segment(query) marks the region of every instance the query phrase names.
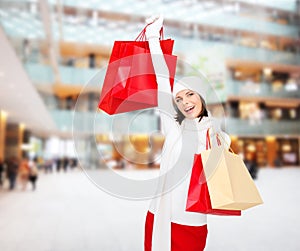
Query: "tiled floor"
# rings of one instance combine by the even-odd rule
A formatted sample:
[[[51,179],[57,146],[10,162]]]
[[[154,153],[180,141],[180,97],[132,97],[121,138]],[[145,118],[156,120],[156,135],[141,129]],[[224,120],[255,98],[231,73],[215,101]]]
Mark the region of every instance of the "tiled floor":
[[[0,189],[0,251],[79,251],[83,250],[92,251],[143,251],[143,232],[144,218],[150,201],[134,201],[120,199],[107,194],[99,189],[79,170],[67,173],[40,174],[37,190],[33,193],[28,185],[28,191],[17,190],[9,193],[6,189]],[[274,169],[261,169],[256,183],[265,202],[264,205],[245,211],[242,217],[231,217],[209,216],[209,236],[206,251],[226,250],[230,251],[267,250],[274,251],[291,250],[300,250],[299,234],[300,230],[300,167],[296,168]],[[149,175],[149,171],[141,171],[138,176]],[[134,171],[130,171],[134,175]]]

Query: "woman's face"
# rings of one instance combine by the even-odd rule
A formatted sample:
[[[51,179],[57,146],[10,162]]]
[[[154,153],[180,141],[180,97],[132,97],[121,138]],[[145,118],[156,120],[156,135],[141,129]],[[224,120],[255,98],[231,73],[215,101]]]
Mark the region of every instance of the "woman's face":
[[[199,94],[191,90],[186,89],[181,91],[177,93],[175,98],[175,102],[179,110],[186,118],[191,119],[197,118],[200,114],[202,110],[202,104]]]

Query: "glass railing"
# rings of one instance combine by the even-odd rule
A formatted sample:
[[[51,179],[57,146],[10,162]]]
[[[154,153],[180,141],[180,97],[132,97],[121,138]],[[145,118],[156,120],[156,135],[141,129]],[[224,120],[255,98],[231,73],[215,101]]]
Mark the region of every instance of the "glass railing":
[[[54,82],[54,73],[51,67],[50,66],[37,63],[25,63],[24,66],[32,82],[36,83],[37,84],[53,84]]]
[[[228,57],[233,58],[244,60],[251,60],[263,62],[267,63],[288,64],[293,64],[291,65],[300,64],[300,55],[295,53],[290,52],[276,51],[272,51],[260,48],[249,48],[238,45],[228,45],[227,49]]]
[[[295,98],[299,99],[300,97],[300,91],[299,87],[295,86],[299,89],[295,90],[290,90],[290,91],[283,88],[277,91],[276,91],[272,89],[272,85],[268,83],[261,83],[245,82],[232,80],[228,79],[226,82],[226,87],[228,96],[229,95],[234,95],[246,97],[248,96],[253,97],[253,96],[258,97],[266,97],[287,98]]]
[[[60,66],[59,68],[61,79],[62,82],[68,84],[78,84],[82,85],[88,83],[88,82],[94,75],[99,74],[104,76],[103,73],[103,72],[96,68],[79,68],[64,66]],[[99,83],[97,83],[91,82],[91,84],[95,85],[95,83],[98,87]]]
[[[73,131],[75,133],[86,133],[90,134],[105,133],[115,133],[126,134],[143,133],[150,134],[159,130],[159,121],[158,116],[149,114],[145,111],[141,113],[128,113],[111,116],[101,112],[78,112],[74,115],[74,111],[56,110],[51,112],[58,128],[62,131]],[[256,135],[260,136],[275,135],[299,135],[300,133],[299,120],[294,120],[282,121],[265,119],[255,123],[249,120],[245,120],[236,118],[227,118],[225,121],[225,128],[228,133],[232,135],[238,135],[251,136]]]
[[[212,55],[218,57],[216,60],[223,60],[225,65],[226,58],[230,58],[254,61],[259,61],[267,63],[290,64],[300,64],[300,55],[286,52],[272,51],[256,48],[246,48],[241,46],[231,45],[215,42],[206,42],[201,40],[191,39],[177,39],[175,45],[175,51],[183,51],[188,49],[186,48],[193,48],[193,51],[186,51],[186,61],[196,67],[198,66],[192,62],[198,62],[201,57],[201,53],[211,51]],[[62,83],[69,84],[79,84],[81,85],[86,83],[96,74],[100,74],[103,79],[106,70],[104,69],[77,68],[69,66],[60,66],[59,69]],[[41,84],[43,83],[48,84],[52,84],[54,81],[54,76],[52,68],[48,65],[44,65],[37,63],[33,63],[27,62],[25,67],[31,79],[35,82]],[[284,93],[273,94],[276,95],[285,95]],[[286,95],[291,95],[288,92]],[[233,85],[234,88],[237,85]]]
[[[275,135],[300,135],[300,121],[298,120],[279,121],[277,120],[261,120],[261,122],[253,122],[249,120],[244,120],[236,118],[228,118],[225,122],[225,127],[227,132],[232,135],[236,135],[251,136],[256,135],[260,136]]]
[[[215,26],[230,29],[235,29],[239,30],[259,33],[266,34],[271,34],[277,36],[297,37],[297,27],[289,25],[283,25],[270,22],[266,22],[261,20],[256,20],[252,18],[248,18],[240,16],[237,14],[231,14],[231,15],[223,13],[216,11],[210,15],[205,15],[205,13],[198,14],[197,11],[194,13],[187,13],[183,21],[193,22],[199,24],[203,25],[203,24],[211,26]]]
[[[238,2],[243,2],[256,5],[265,6],[267,7],[279,9],[287,11],[294,12],[296,11],[296,0],[275,0],[277,1],[263,0],[258,1],[256,0],[238,0]]]
[[[192,38],[187,39],[183,38],[176,38],[174,45],[175,52],[185,52],[185,56],[188,62],[197,61],[197,55],[199,55],[198,57],[200,60],[201,55],[209,55],[216,58],[216,60],[237,59],[251,61],[259,61],[265,63],[287,64],[294,65],[300,64],[300,55],[295,53],[279,51],[273,51],[265,49],[259,48],[251,48],[238,45],[225,43],[221,41],[220,42],[199,40],[199,39]]]
[[[154,132],[157,132],[159,124],[159,120],[158,116],[149,113],[149,110],[145,110],[137,112],[126,113],[114,115],[108,115],[102,112],[82,112],[66,110],[52,110],[51,113],[56,124],[58,129],[65,132],[84,133],[92,134],[97,133],[116,133],[127,134],[142,133],[146,133],[150,134]]]
[[[59,66],[60,79],[62,83],[66,84],[75,85],[83,85],[87,83],[91,78],[97,74],[104,76],[104,71],[96,68],[95,69],[89,68],[80,68],[65,66]],[[44,65],[37,63],[26,63],[25,68],[30,78],[34,83],[39,84],[54,84],[54,73],[52,68],[48,65]],[[91,85],[99,85],[99,83],[93,83],[92,81]]]
[[[298,53],[271,50],[262,48],[250,47],[234,44],[234,41],[231,43],[224,41],[212,41],[204,40],[197,38],[183,38],[180,36],[173,36],[175,41],[174,46],[174,54],[184,53],[188,58],[190,54],[194,58],[197,54],[202,55],[205,50],[206,54],[210,51],[212,51],[212,56],[216,55],[218,58],[223,59],[230,58],[244,60],[258,61],[268,63],[286,64],[295,65],[300,65],[300,54]],[[103,45],[112,46],[115,40],[131,40],[135,37],[137,33],[133,34],[130,39],[130,35],[125,36],[120,33],[122,32],[114,31],[114,37],[108,38],[103,39],[103,36],[99,36],[93,40],[92,44],[99,44]],[[65,37],[66,41],[71,41],[81,43],[86,43],[87,39],[77,39],[70,36],[71,38]]]

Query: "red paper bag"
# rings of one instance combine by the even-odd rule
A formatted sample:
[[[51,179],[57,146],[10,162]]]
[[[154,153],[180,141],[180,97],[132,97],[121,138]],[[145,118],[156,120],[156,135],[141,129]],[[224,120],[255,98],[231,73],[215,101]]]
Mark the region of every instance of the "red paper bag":
[[[128,97],[130,97],[130,100],[135,102],[142,103],[148,102],[149,107],[153,107],[157,106],[157,89],[156,76],[154,70],[150,53],[143,48],[134,45],[128,44],[124,46],[124,50],[127,55],[132,54],[133,56],[122,59],[126,61],[130,66],[130,67],[122,65],[124,64],[121,61],[115,83],[120,83],[114,87],[112,91],[115,98],[120,98],[124,100]],[[177,57],[172,55],[165,54],[164,56],[169,69],[169,73],[168,77],[170,81],[171,89],[172,89],[174,81],[176,66]]]
[[[157,86],[155,74],[152,63],[148,41],[115,41],[106,74],[102,90],[98,107],[109,114],[114,114],[147,108],[157,106]],[[177,57],[172,55],[174,40],[168,39],[160,41],[163,53],[164,53],[170,73],[170,83],[172,88],[174,80]],[[145,29],[139,34],[143,36]]]
[[[195,154],[194,158],[194,162],[191,176],[186,207],[186,211],[202,213],[207,214],[235,216],[241,216],[241,210],[236,210],[216,209],[212,208],[211,201],[207,184],[205,174],[201,157],[201,154]],[[206,149],[208,149],[208,145],[210,145],[209,134],[209,130],[207,130],[206,143]],[[218,145],[220,142],[217,137]]]

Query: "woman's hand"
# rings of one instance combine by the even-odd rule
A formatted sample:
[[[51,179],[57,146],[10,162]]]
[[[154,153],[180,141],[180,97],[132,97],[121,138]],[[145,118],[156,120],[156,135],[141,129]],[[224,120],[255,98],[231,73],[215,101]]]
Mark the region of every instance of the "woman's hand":
[[[160,36],[160,32],[162,28],[163,22],[163,16],[161,15],[155,15],[145,20],[148,25],[146,29],[145,35],[148,40],[151,38],[159,38]]]

